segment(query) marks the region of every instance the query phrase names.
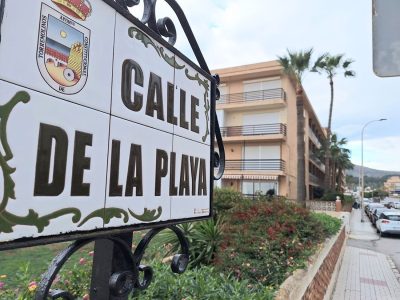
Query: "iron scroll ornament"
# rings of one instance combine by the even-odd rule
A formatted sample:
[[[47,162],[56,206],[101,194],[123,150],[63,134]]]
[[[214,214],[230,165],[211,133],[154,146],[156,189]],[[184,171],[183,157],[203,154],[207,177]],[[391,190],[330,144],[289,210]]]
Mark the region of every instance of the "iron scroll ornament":
[[[151,266],[141,264],[145,252],[150,242],[158,233],[167,228],[173,231],[177,235],[180,245],[180,253],[174,255],[171,264],[171,268],[172,272],[179,274],[183,273],[187,268],[189,261],[189,243],[184,234],[177,226],[173,226],[155,228],[149,231],[140,242],[132,254],[130,244],[123,239],[117,236],[113,236],[100,238],[82,239],[76,241],[59,253],[53,260],[47,271],[43,276],[36,293],[35,300],[58,299],[71,300],[75,300],[75,297],[67,291],[57,289],[51,290],[51,286],[60,271],[70,257],[80,249],[90,243],[100,239],[105,239],[113,242],[119,248],[125,266],[110,275],[109,284],[110,293],[116,297],[126,297],[136,289],[141,290],[145,290],[151,283],[153,276],[153,271]]]
[[[176,27],[170,18],[166,17],[157,20],[155,11],[157,0],[144,0],[144,10],[141,22],[143,23],[158,35],[162,37],[168,38],[168,43],[174,45],[177,38]],[[187,38],[201,69],[211,75],[211,73],[185,15],[182,9],[179,5],[176,0],[164,0],[172,8],[178,19]],[[215,137],[217,142],[218,152],[214,151],[214,168],[217,168],[217,174],[214,174],[214,180],[219,180],[223,175],[225,167],[225,152],[221,132],[215,109],[214,111]],[[115,0],[117,4],[130,14],[128,8],[139,4],[141,0]],[[220,94],[218,87],[220,83],[219,75],[214,75],[215,86],[211,92],[215,93],[213,99],[219,100]]]

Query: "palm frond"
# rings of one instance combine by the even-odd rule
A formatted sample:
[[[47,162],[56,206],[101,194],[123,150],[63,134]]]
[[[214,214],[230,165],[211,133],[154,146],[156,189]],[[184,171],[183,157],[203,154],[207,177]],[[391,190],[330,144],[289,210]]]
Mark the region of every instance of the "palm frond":
[[[346,69],[355,61],[351,59],[347,59],[349,60],[345,60],[342,65],[343,69]]]
[[[355,71],[352,71],[348,70],[344,72],[344,76],[347,77],[355,77],[356,75]]]
[[[312,72],[316,72],[320,73],[325,69],[326,65],[326,57],[330,56],[329,55],[329,53],[325,53],[321,55],[320,55],[315,62],[314,65],[311,70]]]
[[[278,60],[282,66],[285,73],[294,77],[299,85],[301,85],[302,79],[305,71],[309,69],[310,62],[313,50],[311,47],[310,49],[299,51],[292,51],[287,48],[287,56],[278,56]]]

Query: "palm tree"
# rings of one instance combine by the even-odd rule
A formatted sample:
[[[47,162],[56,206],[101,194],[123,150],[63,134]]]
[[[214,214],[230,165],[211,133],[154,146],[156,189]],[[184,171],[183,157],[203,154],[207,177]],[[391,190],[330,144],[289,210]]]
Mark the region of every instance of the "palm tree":
[[[350,150],[344,147],[347,143],[347,138],[338,139],[337,134],[333,133],[331,137],[330,151],[332,158],[332,167],[330,171],[330,176],[332,179],[331,185],[334,186],[336,191],[341,192],[341,186],[340,184],[342,180],[343,176],[343,171],[347,169],[352,169],[353,165],[350,159]]]
[[[355,72],[349,69],[350,65],[354,62],[350,59],[344,59],[344,54],[335,55],[331,55],[328,53],[326,53],[317,58],[311,71],[314,72],[322,73],[326,74],[329,80],[331,96],[327,132],[327,139],[325,145],[325,167],[326,171],[324,184],[325,192],[328,192],[333,186],[331,185],[332,179],[330,176],[331,172],[330,167],[331,154],[329,149],[331,138],[331,129],[332,117],[334,94],[334,87],[333,78],[337,75],[339,71],[343,71],[345,77],[355,77]]]
[[[305,154],[304,131],[304,103],[302,81],[305,72],[309,70],[311,57],[313,50],[312,48],[307,50],[296,52],[294,52],[287,50],[287,56],[278,56],[278,60],[282,66],[284,73],[288,75],[291,79],[295,81],[296,89],[297,124],[297,152],[298,156],[297,165],[297,199],[305,208],[306,204],[306,196],[305,173]]]

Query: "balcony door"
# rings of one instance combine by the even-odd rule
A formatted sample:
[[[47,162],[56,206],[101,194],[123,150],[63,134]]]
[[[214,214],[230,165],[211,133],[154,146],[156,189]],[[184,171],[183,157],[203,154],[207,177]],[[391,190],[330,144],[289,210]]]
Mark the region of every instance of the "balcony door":
[[[242,149],[244,149],[243,156],[244,161],[243,168],[245,170],[256,170],[261,171],[265,170],[267,174],[268,172],[269,164],[264,163],[267,160],[280,160],[280,145],[247,145]]]
[[[268,112],[266,113],[261,113],[243,114],[242,121],[243,127],[242,131],[242,135],[259,135],[271,133],[270,131],[275,129],[268,126],[260,126],[263,125],[280,123],[280,112]]]
[[[264,79],[259,79],[261,80],[257,80],[245,81],[243,82],[244,98],[246,101],[259,100],[264,100],[264,95],[269,93],[263,91],[267,91],[281,88],[281,80],[279,79],[268,80]]]

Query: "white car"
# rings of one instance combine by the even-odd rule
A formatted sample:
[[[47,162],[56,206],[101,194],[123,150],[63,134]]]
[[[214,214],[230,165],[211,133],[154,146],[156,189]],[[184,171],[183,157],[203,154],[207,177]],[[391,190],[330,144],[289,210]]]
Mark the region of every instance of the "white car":
[[[376,224],[377,232],[382,234],[383,236],[385,233],[396,234],[400,234],[400,211],[392,210],[394,211],[386,211],[382,213],[381,214],[376,222]]]
[[[368,217],[371,218],[372,213],[373,209],[378,208],[382,208],[385,206],[379,203],[370,203],[366,205],[365,206],[365,211]]]

